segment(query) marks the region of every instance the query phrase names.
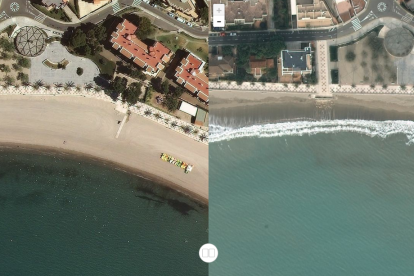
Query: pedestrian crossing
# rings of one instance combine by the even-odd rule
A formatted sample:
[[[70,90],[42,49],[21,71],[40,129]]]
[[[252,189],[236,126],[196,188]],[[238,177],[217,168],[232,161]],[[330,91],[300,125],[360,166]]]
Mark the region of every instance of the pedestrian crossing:
[[[139,6],[142,1],[143,0],[134,0],[132,4],[132,6],[137,7]]]
[[[360,22],[359,18],[355,18],[355,19],[351,21],[351,22],[353,26],[354,31],[357,31],[362,28],[362,26]]]
[[[408,13],[402,17],[401,20],[407,23],[411,23],[414,17],[410,14]]]
[[[119,2],[118,1],[116,2],[112,5],[114,13],[116,13],[120,11],[121,9]]]
[[[45,14],[41,13],[39,14],[36,16],[35,16],[34,20],[35,20],[41,23],[45,20],[47,16]]]

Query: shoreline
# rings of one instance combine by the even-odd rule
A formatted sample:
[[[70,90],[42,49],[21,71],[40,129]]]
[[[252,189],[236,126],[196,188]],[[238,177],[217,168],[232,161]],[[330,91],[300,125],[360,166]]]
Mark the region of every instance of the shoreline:
[[[208,205],[208,147],[194,140],[169,129],[157,123],[133,113],[122,129],[119,137],[115,138],[119,126],[118,121],[122,120],[125,115],[115,111],[115,104],[83,97],[58,97],[38,96],[34,97],[13,95],[3,96],[0,102],[0,148],[23,149],[41,152],[51,151],[58,154],[67,154],[97,161],[105,165],[113,165],[117,169],[148,179],[162,186],[173,190],[203,205]],[[184,161],[194,165],[193,171],[186,175],[181,169],[161,160],[160,156],[162,152],[170,154]]]
[[[286,121],[315,120],[353,119],[382,121],[389,120],[405,120],[414,121],[414,99],[410,101],[410,95],[368,95],[364,94],[336,95],[331,99],[311,99],[309,94],[299,93],[256,93],[248,91],[243,92],[237,91],[215,91],[211,93],[212,113],[216,116],[211,116],[210,120],[211,124],[238,127],[259,124],[276,123]]]

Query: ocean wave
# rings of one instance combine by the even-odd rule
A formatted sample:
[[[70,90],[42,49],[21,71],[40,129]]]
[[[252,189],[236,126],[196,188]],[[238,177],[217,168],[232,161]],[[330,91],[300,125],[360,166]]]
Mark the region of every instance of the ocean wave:
[[[212,124],[209,131],[209,142],[217,142],[225,140],[231,140],[244,137],[273,137],[294,136],[313,135],[321,133],[328,133],[351,132],[362,134],[372,137],[378,137],[385,138],[391,135],[398,134],[404,134],[408,139],[407,144],[414,143],[414,121],[379,121],[357,120],[327,120],[325,121],[306,121],[288,122],[272,124],[255,125],[238,128],[235,128]]]

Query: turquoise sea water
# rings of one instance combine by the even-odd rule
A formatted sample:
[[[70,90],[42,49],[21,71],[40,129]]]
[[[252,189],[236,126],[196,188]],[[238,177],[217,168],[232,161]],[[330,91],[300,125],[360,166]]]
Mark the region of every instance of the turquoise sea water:
[[[12,151],[3,148],[0,152],[0,275],[43,275],[146,275],[208,275],[208,266],[199,260],[198,251],[201,245],[207,242],[208,214],[205,208],[171,191],[161,188],[157,184],[132,174],[117,170],[108,165],[104,166],[100,162],[59,154],[42,154],[30,151]]]
[[[414,145],[408,146],[406,135],[398,134],[384,138],[367,136],[355,133],[341,132],[335,133],[298,136],[286,136],[267,138],[239,138],[229,141],[224,140],[210,144],[210,214],[209,241],[218,247],[219,257],[210,267],[210,275],[219,276],[245,275],[254,276],[317,276],[414,275]]]

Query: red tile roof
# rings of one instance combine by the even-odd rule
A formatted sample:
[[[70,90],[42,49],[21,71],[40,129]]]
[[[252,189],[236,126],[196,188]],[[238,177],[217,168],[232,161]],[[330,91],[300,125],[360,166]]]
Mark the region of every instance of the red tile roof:
[[[195,94],[201,99],[206,102],[208,102],[209,95],[208,88],[208,78],[203,72],[204,62],[191,53],[189,53],[186,57],[181,60],[181,65],[177,67],[175,75],[179,84],[184,84],[184,87],[190,91]]]
[[[159,42],[155,42],[153,46],[149,46],[137,38],[135,34],[137,27],[127,20],[125,20],[117,26],[117,30],[112,33],[111,43],[113,48],[117,50],[121,48],[120,52],[129,59],[133,59],[134,63],[143,68],[148,72],[157,74],[160,69],[164,68],[163,63],[169,62],[173,53],[166,47]]]

